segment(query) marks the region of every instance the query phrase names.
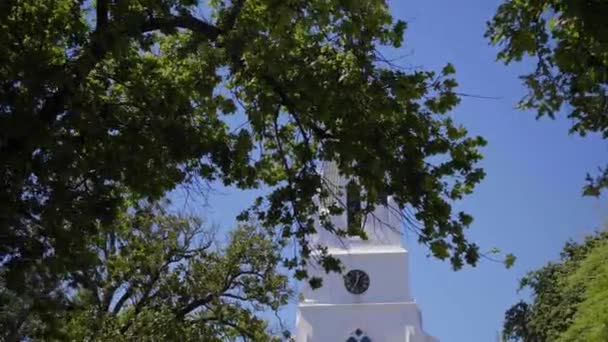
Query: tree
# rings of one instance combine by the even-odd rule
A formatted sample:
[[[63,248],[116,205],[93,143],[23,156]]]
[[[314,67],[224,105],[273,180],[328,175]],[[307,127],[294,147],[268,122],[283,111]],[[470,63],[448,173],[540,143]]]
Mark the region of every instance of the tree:
[[[93,269],[75,273],[59,287],[63,301],[50,312],[16,300],[33,296],[13,296],[13,315],[2,319],[0,327],[5,340],[99,340],[140,341],[174,340],[179,341],[227,341],[232,340],[269,341],[273,338],[268,331],[267,322],[258,316],[260,310],[276,310],[287,302],[291,295],[287,277],[279,272],[281,241],[276,236],[253,225],[242,225],[231,232],[226,243],[221,242],[195,218],[171,214],[158,205],[144,205],[118,217],[116,225],[94,238],[93,251],[99,258]],[[5,297],[12,294],[2,291]]]
[[[406,23],[394,22],[384,1],[270,0],[212,0],[206,8],[194,0],[94,1],[64,0],[45,2],[33,0],[10,0],[0,3],[0,169],[3,190],[0,194],[0,260],[9,290],[21,289],[32,274],[51,284],[71,273],[87,271],[95,257],[88,245],[99,230],[113,225],[129,198],[154,201],[176,186],[193,180],[218,181],[244,189],[266,185],[272,190],[240,217],[277,230],[300,245],[299,252],[284,263],[302,277],[313,248],[306,237],[315,231],[312,218],[318,210],[314,197],[330,197],[316,168],[320,161],[335,161],[343,174],[355,178],[366,191],[362,195],[366,213],[372,211],[380,193],[392,194],[409,227],[437,258],[449,259],[455,268],[478,261],[478,247],[466,239],[464,231],[473,219],[468,214],[452,212],[452,202],[471,192],[485,173],[474,165],[482,157],[477,149],[485,143],[481,137],[471,137],[446,114],[460,101],[455,94],[454,68],[448,64],[441,72],[400,70],[381,58],[378,46],[400,47]],[[327,270],[337,270],[339,265],[326,255],[320,259]],[[328,229],[339,232],[341,227],[332,227],[326,217],[320,217]]]
[[[570,326],[560,337],[560,342],[581,341],[599,342],[608,340],[608,309],[606,303],[608,303],[608,265],[605,264],[608,257],[608,244],[605,240],[591,250],[588,255],[581,263],[577,270],[572,273],[566,280],[566,284],[571,289],[578,287],[584,287],[584,294],[581,301],[577,306],[577,311]]]
[[[492,43],[501,46],[497,58],[508,64],[514,61],[519,61],[526,56],[534,56],[537,61],[536,68],[532,73],[522,76],[529,92],[519,104],[522,109],[535,109],[538,117],[548,116],[553,118],[561,109],[565,109],[573,123],[570,132],[584,136],[590,133],[599,133],[604,139],[608,137],[608,23],[604,20],[608,14],[608,2],[601,0],[580,1],[572,0],[508,0],[501,5],[493,19],[488,24],[486,35]],[[603,188],[608,187],[608,168],[603,168],[597,177],[587,176],[589,182],[585,189],[584,194],[598,196]]]
[[[606,307],[608,300],[608,267],[605,262],[608,252],[608,233],[601,233],[589,237],[581,244],[568,242],[561,253],[561,262],[550,263],[538,270],[529,273],[520,281],[520,289],[529,288],[533,294],[531,303],[521,301],[513,306],[506,312],[503,333],[505,341],[539,342],[550,341],[566,342],[573,341],[606,341],[608,337],[608,311]]]

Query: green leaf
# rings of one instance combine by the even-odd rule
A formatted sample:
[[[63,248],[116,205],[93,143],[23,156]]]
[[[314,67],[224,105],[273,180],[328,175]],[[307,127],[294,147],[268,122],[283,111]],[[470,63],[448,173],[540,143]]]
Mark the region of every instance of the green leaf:
[[[448,75],[455,74],[456,71],[454,66],[450,62],[443,67],[442,72],[443,75]]]
[[[317,289],[321,287],[323,282],[322,278],[317,277],[313,277],[309,279],[309,284],[312,289]]]
[[[508,269],[509,269],[514,265],[516,261],[516,257],[512,254],[508,254],[505,256],[504,263],[505,267]]]

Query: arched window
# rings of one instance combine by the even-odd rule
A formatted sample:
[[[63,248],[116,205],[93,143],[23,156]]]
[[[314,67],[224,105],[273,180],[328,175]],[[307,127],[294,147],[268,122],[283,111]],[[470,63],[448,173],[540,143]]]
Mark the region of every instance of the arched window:
[[[371,338],[370,338],[360,329],[356,329],[346,341],[347,342],[372,342]]]

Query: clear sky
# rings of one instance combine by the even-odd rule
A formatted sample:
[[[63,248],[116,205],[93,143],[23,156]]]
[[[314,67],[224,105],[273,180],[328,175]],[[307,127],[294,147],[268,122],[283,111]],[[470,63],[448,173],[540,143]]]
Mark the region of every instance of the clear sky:
[[[500,1],[492,0],[418,0],[414,1],[392,0],[392,10],[395,17],[406,20],[409,24],[403,48],[386,54],[394,57],[404,55],[399,64],[439,70],[447,61],[455,65],[461,92],[500,98],[495,100],[464,97],[461,104],[453,113],[455,120],[465,125],[472,134],[485,136],[489,143],[484,150],[485,159],[482,163],[488,175],[472,195],[457,205],[476,217],[468,235],[486,251],[495,246],[518,257],[515,267],[507,271],[501,264],[483,261],[476,267],[453,272],[448,264],[426,257],[426,250],[416,244],[414,237],[406,237],[405,242],[411,254],[410,277],[414,296],[421,306],[426,330],[444,342],[494,342],[501,325],[504,311],[520,297],[516,292],[518,281],[526,272],[557,258],[563,243],[570,238],[579,239],[600,226],[608,216],[605,201],[581,197],[581,190],[586,172],[593,172],[608,159],[606,144],[597,137],[580,138],[568,135],[568,119],[535,121],[534,113],[517,111],[514,107],[517,100],[526,92],[517,76],[533,67],[531,63],[507,66],[495,61],[495,48],[489,47],[483,35],[486,21],[490,19]],[[228,228],[238,211],[251,203],[255,193],[219,188],[208,198],[211,205],[203,212],[209,221]],[[288,326],[294,326],[295,306],[291,304],[281,315]]]

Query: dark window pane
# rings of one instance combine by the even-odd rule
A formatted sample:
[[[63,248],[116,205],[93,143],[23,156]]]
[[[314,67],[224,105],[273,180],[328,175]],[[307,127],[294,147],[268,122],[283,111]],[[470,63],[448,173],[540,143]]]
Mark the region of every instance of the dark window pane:
[[[358,231],[361,227],[361,198],[360,189],[358,185],[353,181],[348,183],[346,191],[347,199],[347,223],[349,230],[353,230]]]
[[[380,203],[381,204],[386,206],[388,203],[388,192],[385,190],[383,189],[378,192],[378,199]]]

